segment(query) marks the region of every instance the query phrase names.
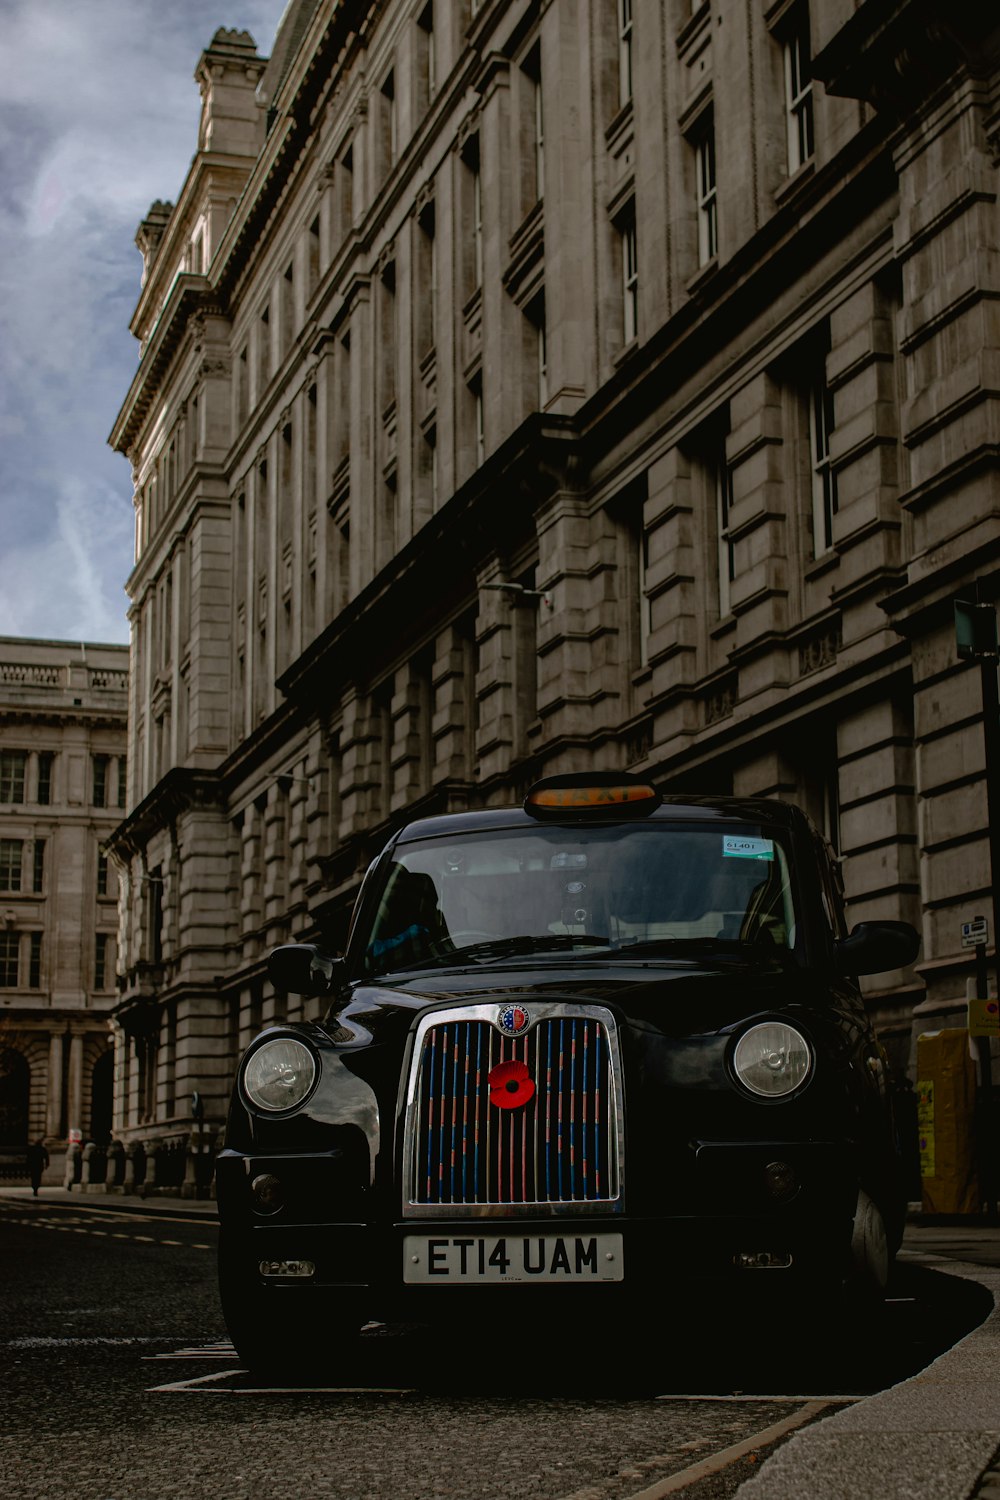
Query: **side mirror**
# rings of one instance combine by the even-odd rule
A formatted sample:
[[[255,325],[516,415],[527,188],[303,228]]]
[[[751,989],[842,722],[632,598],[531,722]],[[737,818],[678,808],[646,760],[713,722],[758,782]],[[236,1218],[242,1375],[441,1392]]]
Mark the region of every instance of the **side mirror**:
[[[849,936],[836,944],[836,960],[838,971],[850,975],[869,975],[907,966],[916,959],[920,945],[920,936],[909,923],[894,921],[880,921],[860,924],[854,927]]]
[[[267,959],[267,973],[274,987],[281,991],[308,996],[329,994],[343,974],[344,959],[326,955],[313,944],[288,944],[272,950]]]

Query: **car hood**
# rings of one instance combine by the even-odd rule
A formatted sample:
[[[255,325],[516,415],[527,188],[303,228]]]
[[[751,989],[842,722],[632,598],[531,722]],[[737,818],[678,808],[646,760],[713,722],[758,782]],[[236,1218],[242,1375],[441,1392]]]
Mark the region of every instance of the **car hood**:
[[[376,1039],[387,1039],[401,1027],[408,1030],[417,1012],[463,1004],[518,1000],[530,1008],[531,1001],[607,1006],[629,1027],[679,1037],[717,1032],[759,1012],[803,1005],[820,992],[829,994],[829,979],[819,981],[802,969],[763,962],[596,962],[493,966],[488,969],[413,973],[390,983],[356,985],[347,1003],[336,1006],[328,1024]]]

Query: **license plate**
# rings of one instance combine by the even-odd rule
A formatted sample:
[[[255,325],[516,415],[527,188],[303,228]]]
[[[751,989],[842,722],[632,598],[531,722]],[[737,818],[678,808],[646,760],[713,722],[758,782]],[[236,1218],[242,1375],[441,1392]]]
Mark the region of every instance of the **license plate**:
[[[616,1282],[624,1279],[622,1235],[618,1232],[572,1235],[439,1236],[409,1235],[404,1238],[404,1282],[410,1284],[444,1284]]]

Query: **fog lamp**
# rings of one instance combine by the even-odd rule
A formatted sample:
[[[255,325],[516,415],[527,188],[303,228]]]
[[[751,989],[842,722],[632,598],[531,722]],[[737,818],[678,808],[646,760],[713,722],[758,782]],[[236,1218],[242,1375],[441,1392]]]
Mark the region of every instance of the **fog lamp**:
[[[799,1187],[798,1178],[793,1168],[789,1163],[781,1161],[771,1161],[764,1169],[765,1184],[772,1198],[780,1202],[787,1201],[796,1195]]]
[[[792,1257],[790,1253],[785,1251],[765,1250],[739,1252],[734,1258],[734,1264],[740,1269],[781,1269],[790,1267],[792,1263]]]
[[[262,1260],[259,1264],[259,1272],[263,1277],[282,1279],[299,1279],[312,1277],[315,1273],[315,1264],[311,1261],[303,1259],[293,1259],[289,1260]]]
[[[284,1189],[280,1179],[270,1173],[256,1176],[251,1183],[251,1190],[256,1211],[263,1214],[273,1214],[283,1206],[285,1199]]]

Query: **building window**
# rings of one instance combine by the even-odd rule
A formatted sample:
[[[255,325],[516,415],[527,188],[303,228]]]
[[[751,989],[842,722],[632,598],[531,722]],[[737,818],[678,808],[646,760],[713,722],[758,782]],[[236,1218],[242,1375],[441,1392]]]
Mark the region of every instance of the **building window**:
[[[339,158],[335,180],[336,225],[333,241],[334,247],[339,247],[353,225],[354,207],[353,153],[353,145],[349,145]]]
[[[20,934],[10,931],[0,931],[0,988],[17,988],[19,977],[19,956]]]
[[[477,161],[472,177],[472,225],[474,288],[481,288],[483,277],[483,231],[482,208],[482,188],[481,175],[477,156]]]
[[[20,892],[22,887],[22,867],[23,841],[4,838],[0,840],[0,892]]]
[[[708,120],[695,142],[697,182],[698,252],[699,266],[707,265],[718,254],[718,233],[715,148],[714,141],[714,120],[710,114]]]
[[[101,754],[92,756],[92,805],[100,808],[107,807],[109,756]]]
[[[145,951],[149,962],[157,964],[162,963],[163,953],[162,929],[163,925],[163,881],[160,866],[150,871],[146,879],[148,894],[146,909]]]
[[[0,751],[0,804],[24,803],[25,799],[25,785],[27,758],[27,753],[22,751]]]
[[[810,42],[808,10],[804,5],[796,16],[794,24],[783,44],[788,162],[788,171],[790,176],[814,155],[814,144],[812,84],[810,73]]]
[[[105,933],[97,933],[95,947],[94,988],[99,991],[107,988],[108,976],[108,958],[110,943],[110,936]]]
[[[418,295],[416,308],[417,352],[418,358],[422,360],[435,346],[437,283],[438,278],[435,213],[434,202],[432,198],[424,206],[418,217],[417,256]]]
[[[32,989],[39,989],[41,985],[41,966],[42,932],[35,931],[30,933],[29,964],[29,975],[28,986]]]
[[[46,841],[42,838],[36,838],[34,842],[33,855],[32,890],[37,894],[42,893],[44,886],[44,874]]]
[[[320,232],[320,219],[317,215],[310,224],[306,243],[307,275],[307,300],[311,297],[318,283],[320,268],[321,239]]]
[[[127,775],[127,765],[124,757],[119,757],[117,761],[116,784],[116,806],[120,809],[124,809],[126,805]]]
[[[484,404],[483,400],[482,377],[478,375],[470,388],[474,406],[474,426],[476,465],[480,466],[484,461],[485,449]]]
[[[390,70],[383,81],[380,91],[381,137],[382,163],[383,173],[387,172],[395,162],[398,150],[397,127],[397,112],[394,71]]]
[[[434,24],[434,11],[433,0],[429,0],[417,20],[420,78],[423,97],[422,102],[425,106],[433,98],[437,88],[436,73],[437,69]]]
[[[105,897],[109,894],[108,887],[109,863],[107,855],[98,850],[96,882],[96,889],[98,897]]]
[[[52,780],[52,772],[54,756],[52,752],[40,752],[38,756],[38,775],[37,802],[41,805],[49,805],[51,800]]]
[[[461,146],[460,157],[464,167],[461,182],[461,271],[464,300],[468,299],[482,284],[483,262],[482,186],[480,172],[480,153],[478,133],[471,133]]]
[[[540,410],[544,408],[548,400],[547,341],[544,298],[542,297],[535,323],[537,334],[537,365],[538,387],[538,405]]]
[[[534,170],[534,203],[544,198],[544,129],[540,47],[536,44],[523,64],[523,72],[529,91],[530,118],[526,122],[530,131],[530,156]]]
[[[631,100],[633,95],[632,58],[633,31],[632,0],[618,0],[619,54],[619,104],[623,107]]]
[[[623,341],[626,346],[638,336],[638,270],[636,225],[633,206],[631,214],[621,229],[622,287],[623,297]]]
[[[645,669],[649,664],[649,639],[652,629],[651,601],[648,592],[649,556],[650,536],[643,523],[643,512],[640,506],[636,531],[636,569],[638,616],[638,648],[637,653],[639,669]]]
[[[256,402],[259,403],[270,378],[271,351],[270,316],[269,306],[265,306],[260,314],[257,331],[257,385],[255,395]]]
[[[717,561],[719,615],[722,619],[731,612],[731,586],[735,576],[735,548],[731,532],[732,486],[732,471],[723,453],[719,459],[716,470]]]
[[[833,547],[833,519],[838,509],[838,502],[836,478],[830,462],[829,440],[834,424],[833,397],[826,383],[825,365],[813,384],[810,401],[810,454],[812,474],[812,500],[814,556],[818,557]]]

